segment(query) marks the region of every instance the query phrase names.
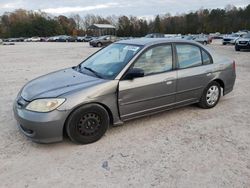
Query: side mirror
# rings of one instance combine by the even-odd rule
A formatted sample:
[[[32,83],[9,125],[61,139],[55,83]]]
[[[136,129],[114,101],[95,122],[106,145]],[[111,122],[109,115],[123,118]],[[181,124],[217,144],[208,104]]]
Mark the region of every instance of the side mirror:
[[[139,68],[134,68],[130,69],[127,73],[125,77],[125,79],[131,79],[129,80],[140,77],[144,77],[144,70]]]

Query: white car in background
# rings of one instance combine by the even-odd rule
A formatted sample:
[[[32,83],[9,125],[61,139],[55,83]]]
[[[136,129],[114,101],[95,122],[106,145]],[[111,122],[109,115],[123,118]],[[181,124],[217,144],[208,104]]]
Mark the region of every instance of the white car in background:
[[[25,42],[40,42],[41,40],[41,38],[39,37],[30,37],[32,38],[28,38],[23,41]]]
[[[3,44],[3,40],[1,38],[0,41],[0,45]]]
[[[237,32],[239,33],[234,33],[229,35],[225,35],[222,40],[222,44],[224,45],[228,44],[232,44],[234,45],[239,38],[248,33],[244,32]]]

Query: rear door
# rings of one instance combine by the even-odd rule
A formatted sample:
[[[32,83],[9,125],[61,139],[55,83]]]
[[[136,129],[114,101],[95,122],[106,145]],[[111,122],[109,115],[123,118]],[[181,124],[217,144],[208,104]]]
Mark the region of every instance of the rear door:
[[[214,76],[213,70],[212,59],[210,55],[205,50],[201,48],[197,45],[189,44],[179,44],[175,44],[177,64],[178,68],[177,75],[178,79],[177,80],[177,86],[176,103],[187,103],[199,100],[201,96],[204,89],[212,79]]]
[[[139,68],[144,70],[145,76],[140,78],[136,78],[132,80],[121,80],[119,83],[119,93],[118,97],[119,107],[121,118],[123,120],[129,119],[143,115],[166,108],[174,103],[175,101],[176,84],[177,72],[173,69],[173,65],[172,44],[165,44],[167,45],[155,46],[145,51],[135,62],[130,68]]]

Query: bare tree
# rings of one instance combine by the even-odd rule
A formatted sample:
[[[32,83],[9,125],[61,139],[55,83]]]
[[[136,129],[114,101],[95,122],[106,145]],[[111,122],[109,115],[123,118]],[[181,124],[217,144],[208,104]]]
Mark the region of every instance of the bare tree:
[[[75,14],[71,15],[71,18],[74,19],[74,20],[76,24],[76,29],[78,30],[82,29],[82,25],[83,21],[79,14]]]

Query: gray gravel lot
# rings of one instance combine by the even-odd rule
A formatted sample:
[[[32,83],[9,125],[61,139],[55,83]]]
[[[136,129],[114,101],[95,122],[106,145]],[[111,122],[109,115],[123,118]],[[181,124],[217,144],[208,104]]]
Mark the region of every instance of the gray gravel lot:
[[[127,122],[122,126],[111,128],[101,140],[89,145],[74,145],[67,139],[60,143],[43,145],[34,143],[25,138],[18,130],[12,112],[12,103],[21,87],[28,81],[43,74],[63,68],[75,65],[97,49],[91,48],[87,44],[81,43],[18,43],[14,46],[0,46],[0,90],[0,188],[11,187],[15,188],[24,187],[33,187],[37,188],[52,187],[66,188],[71,187],[162,187],[246,187],[250,187],[250,61],[250,52],[235,52],[233,46],[222,46],[219,41],[209,46],[235,60],[237,64],[237,78],[235,87],[233,92],[223,97],[215,108],[208,110],[200,109],[194,105]]]

